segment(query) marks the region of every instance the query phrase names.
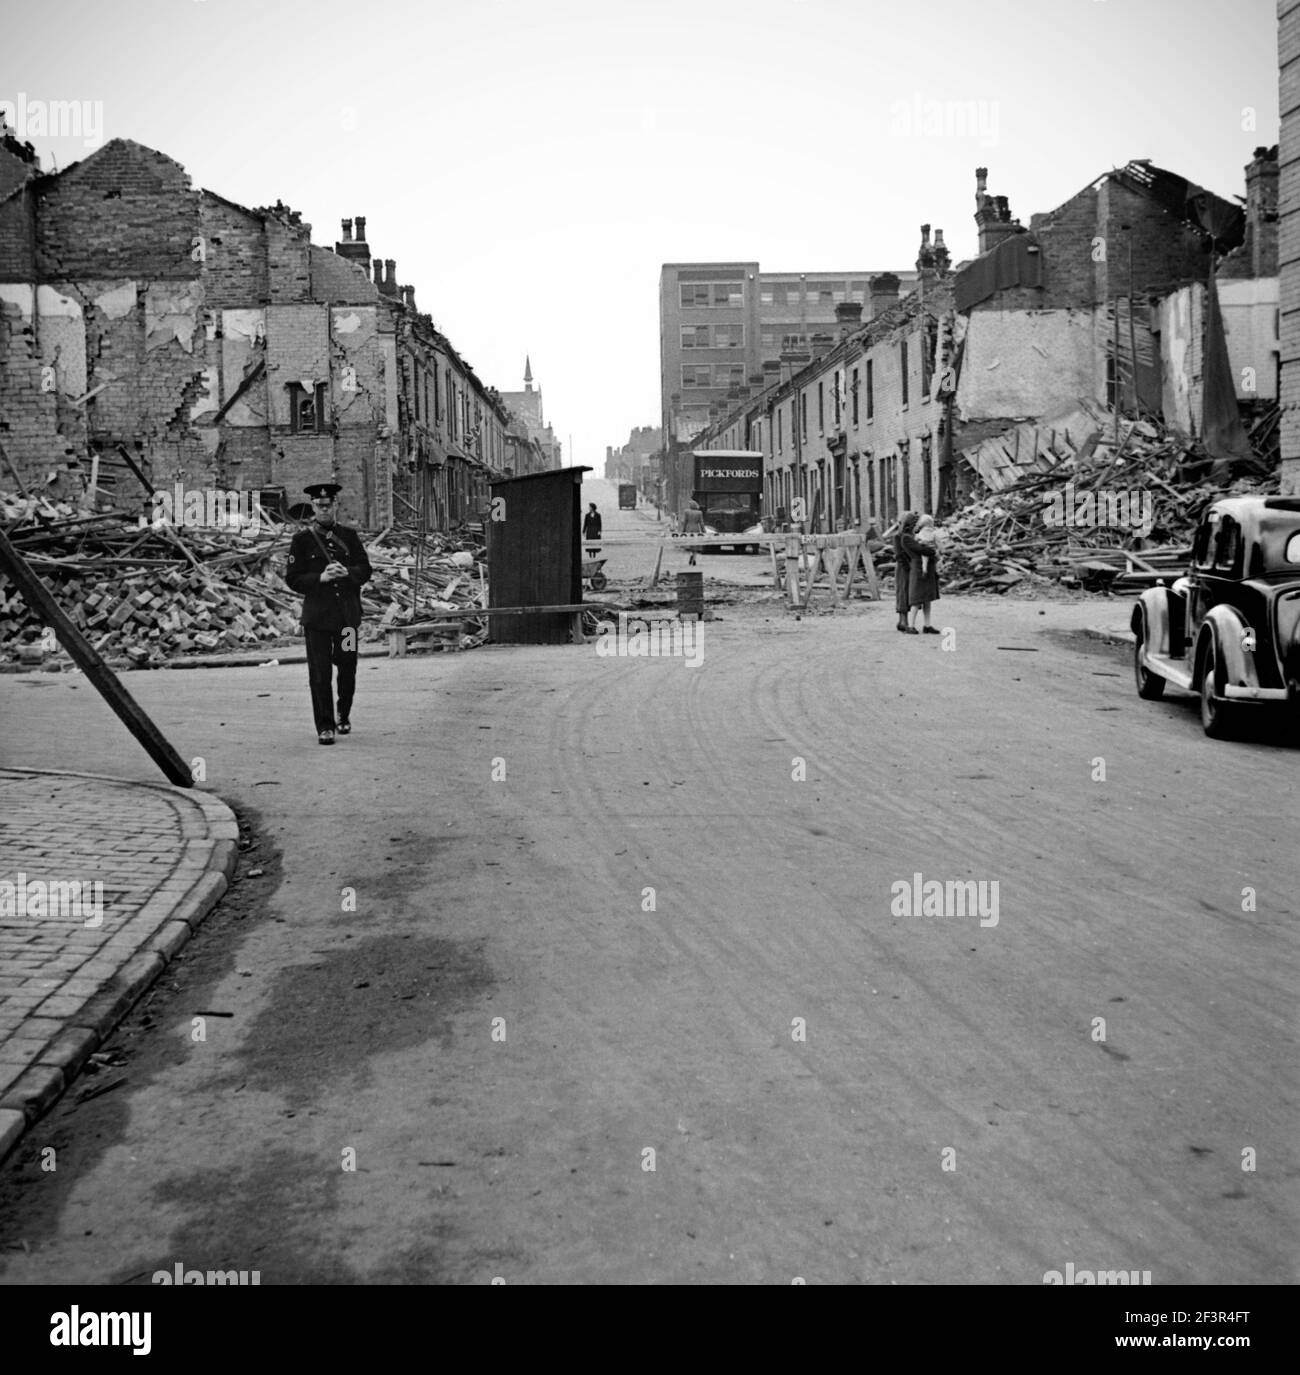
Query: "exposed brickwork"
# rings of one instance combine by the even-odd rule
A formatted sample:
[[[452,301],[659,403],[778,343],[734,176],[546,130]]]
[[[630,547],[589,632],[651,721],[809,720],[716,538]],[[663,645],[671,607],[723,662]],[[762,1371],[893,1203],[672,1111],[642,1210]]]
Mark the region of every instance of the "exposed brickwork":
[[[486,491],[487,465],[505,466],[509,414],[394,281],[392,263],[382,291],[355,265],[310,242],[310,227],[282,205],[254,211],[194,188],[183,168],[169,157],[126,140],[115,140],[60,174],[18,181],[17,158],[0,146],[0,175],[16,187],[0,204],[0,437],[24,480],[55,496],[78,499],[92,450],[101,453],[101,483],[126,507],[145,495],[116,452],[125,445],[154,482],[241,488],[284,487],[290,504],[302,501],[305,482],[332,478],[344,483],[343,516],[369,528],[392,523],[393,463],[398,463],[399,488],[414,505],[418,473],[456,465],[455,500],[428,504],[432,522],[470,515]],[[324,389],[320,417],[292,415],[290,382]],[[68,301],[35,297],[32,287],[43,283]]]

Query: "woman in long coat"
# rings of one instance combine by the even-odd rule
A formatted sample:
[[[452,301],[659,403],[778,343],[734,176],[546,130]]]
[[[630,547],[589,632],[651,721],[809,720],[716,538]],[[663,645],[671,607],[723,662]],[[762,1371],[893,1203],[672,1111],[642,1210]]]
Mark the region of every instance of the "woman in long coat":
[[[916,512],[906,512],[897,525],[893,538],[893,550],[896,562],[895,572],[897,623],[897,631],[908,633],[919,633],[908,625],[908,613],[911,602],[911,573],[913,558],[905,543],[912,540],[912,533],[918,518]]]
[[[914,623],[916,610],[921,609],[924,623],[922,633],[931,634],[940,633],[931,625],[931,603],[940,597],[937,569],[938,556],[933,517],[924,513],[916,522],[915,530],[899,536],[911,559],[908,589],[908,602],[913,624],[908,627],[909,633],[917,633]]]

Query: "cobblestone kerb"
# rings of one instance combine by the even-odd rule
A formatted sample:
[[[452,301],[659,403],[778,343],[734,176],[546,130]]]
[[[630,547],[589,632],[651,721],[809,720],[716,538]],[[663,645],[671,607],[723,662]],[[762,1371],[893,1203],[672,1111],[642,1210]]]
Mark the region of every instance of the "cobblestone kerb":
[[[24,1131],[54,1103],[225,892],[237,865],[238,823],[227,805],[207,792],[78,773],[0,768],[0,1159],[7,1155]]]

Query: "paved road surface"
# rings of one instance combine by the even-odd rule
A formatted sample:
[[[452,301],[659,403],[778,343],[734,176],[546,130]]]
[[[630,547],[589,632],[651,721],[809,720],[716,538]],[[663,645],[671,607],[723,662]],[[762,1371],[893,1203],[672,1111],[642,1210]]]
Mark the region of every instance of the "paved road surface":
[[[1296,1280],[1297,749],[1206,741],[1190,702],[1139,703],[1123,660],[1055,637],[1088,609],[952,600],[939,605],[956,643],[895,633],[888,604],[802,621],[733,608],[705,627],[704,662],[597,656],[591,646],[506,649],[363,664],[353,738],[324,751],[311,734],[304,667],[128,675],[131,688],[188,757],[205,756],[210,784],[255,820],[263,837],[234,891],[127,1034],[123,1087],[77,1106],[74,1089],[0,1175],[3,1281],[136,1282],[169,1267],[259,1269],[263,1282],[430,1281],[1038,1283],[1050,1268],[1149,1269],[1154,1283]],[[65,677],[0,678],[0,715],[26,709],[7,764],[68,753],[82,769],[148,777],[149,762],[89,695]],[[916,875],[997,884],[997,925],[977,916],[900,914],[894,892]],[[56,1145],[58,1172],[41,1173],[37,1149]]]

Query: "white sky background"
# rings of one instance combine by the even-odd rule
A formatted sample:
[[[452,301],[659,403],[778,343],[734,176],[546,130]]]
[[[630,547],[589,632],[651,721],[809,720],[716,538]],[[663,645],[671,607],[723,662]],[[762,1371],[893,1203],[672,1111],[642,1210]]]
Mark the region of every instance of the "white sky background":
[[[922,221],[943,229],[954,263],[975,255],[974,167],[988,165],[990,194],[1006,195],[1017,219],[1055,207],[1105,170],[1144,156],[1228,198],[1244,194],[1243,169],[1254,148],[1279,138],[1275,0],[466,0],[314,0],[44,0],[7,6],[0,28],[0,99],[102,101],[104,140],[125,136],[176,158],[199,185],[251,207],[284,200],[312,224],[314,242],[333,245],[343,216],[366,215],[372,256],[396,259],[398,276],[485,382],[519,391],[526,353],[568,461],[603,469],[605,445],[623,445],[632,426],[659,424],[657,288],[664,261],[757,259],[764,270],[908,269],[914,265]],[[930,134],[907,126],[931,102],[985,102],[982,125]],[[87,156],[82,139],[32,136],[46,171]],[[1243,128],[1243,107],[1255,110],[1255,128]]]

